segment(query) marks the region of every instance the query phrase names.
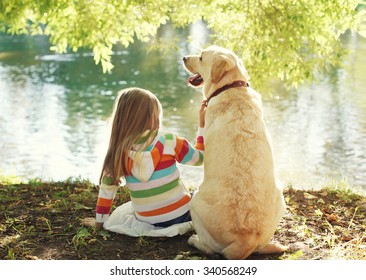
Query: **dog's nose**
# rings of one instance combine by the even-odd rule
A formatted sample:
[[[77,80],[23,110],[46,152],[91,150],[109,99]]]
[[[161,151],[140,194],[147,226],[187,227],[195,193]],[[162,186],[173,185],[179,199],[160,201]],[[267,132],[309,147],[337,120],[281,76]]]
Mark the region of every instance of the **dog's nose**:
[[[186,62],[188,59],[188,57],[183,57],[183,61]]]

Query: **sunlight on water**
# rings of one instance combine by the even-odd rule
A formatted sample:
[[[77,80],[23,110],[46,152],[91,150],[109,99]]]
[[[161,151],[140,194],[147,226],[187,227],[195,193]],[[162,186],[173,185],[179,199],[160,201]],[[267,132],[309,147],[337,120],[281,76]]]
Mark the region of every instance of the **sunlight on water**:
[[[101,67],[95,65],[90,52],[62,55],[50,53],[47,39],[42,37],[19,37],[0,35],[0,173],[15,174],[31,178],[38,177],[56,180],[80,176],[97,182],[109,139],[107,122],[116,93],[124,87],[139,86],[153,91],[161,101],[164,109],[164,126],[169,130],[194,141],[197,129],[199,104],[202,97],[197,91],[186,86],[187,74],[182,66],[182,56],[197,51],[207,42],[208,32],[201,23],[193,28],[178,32],[167,25],[161,36],[177,36],[181,39],[177,50],[164,54],[154,51],[147,53],[145,44],[135,44],[126,50],[116,48],[112,59],[116,68],[109,74],[102,74]],[[265,120],[272,137],[277,175],[284,182],[290,182],[297,186],[316,185],[331,178],[347,178],[350,183],[366,186],[366,78],[366,40],[351,36],[346,38],[347,44],[354,52],[345,60],[345,69],[336,69],[321,81],[301,88],[295,92],[286,92],[279,90],[272,96],[263,94]],[[181,169],[186,186],[198,186],[203,177],[203,168],[190,167]],[[184,41],[189,35],[191,42]]]

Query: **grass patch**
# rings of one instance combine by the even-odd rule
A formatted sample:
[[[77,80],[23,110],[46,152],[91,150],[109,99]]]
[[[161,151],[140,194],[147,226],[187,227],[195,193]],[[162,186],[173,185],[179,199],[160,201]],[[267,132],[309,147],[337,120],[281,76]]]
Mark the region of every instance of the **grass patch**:
[[[366,227],[365,223],[366,219],[366,199],[361,189],[353,188],[345,181],[336,182],[334,181],[317,190],[302,191],[289,188],[285,190],[288,211],[282,220],[277,234],[285,236],[282,241],[289,240],[292,247],[289,253],[285,253],[283,259],[293,259],[294,256],[301,259],[366,259]]]
[[[6,178],[2,176],[0,183],[0,259],[192,259],[222,259],[222,256],[207,256],[186,244],[191,233],[170,238],[157,238],[145,237],[135,238],[102,230],[86,228],[81,225],[81,220],[95,215],[95,205],[98,193],[98,187],[86,180],[71,178],[61,182],[45,182],[39,179],[16,183],[15,178]],[[287,204],[287,210],[273,238],[290,248],[281,256],[266,255],[268,256],[251,255],[249,259],[286,259],[290,260],[301,259],[366,259],[366,197],[343,181],[330,183],[316,190],[299,190],[288,187],[283,191]],[[114,205],[119,205],[129,200],[129,192],[121,187],[117,194]]]

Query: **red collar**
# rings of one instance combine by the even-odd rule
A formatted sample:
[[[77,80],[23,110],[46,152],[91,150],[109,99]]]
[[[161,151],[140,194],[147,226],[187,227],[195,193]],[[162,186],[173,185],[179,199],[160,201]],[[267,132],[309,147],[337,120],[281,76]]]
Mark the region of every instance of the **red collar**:
[[[210,95],[208,99],[206,101],[206,106],[207,106],[210,99],[218,95],[224,91],[231,88],[240,87],[249,87],[249,83],[245,81],[237,80],[230,84],[225,85],[222,87],[218,89]]]

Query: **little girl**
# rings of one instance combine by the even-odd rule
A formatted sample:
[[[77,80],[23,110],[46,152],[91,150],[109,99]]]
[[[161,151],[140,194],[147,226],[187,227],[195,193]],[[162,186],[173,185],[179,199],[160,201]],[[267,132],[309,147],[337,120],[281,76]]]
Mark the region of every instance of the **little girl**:
[[[174,224],[190,221],[189,205],[191,194],[180,181],[180,172],[177,166],[177,162],[189,165],[201,165],[203,161],[203,152],[204,148],[202,132],[204,127],[205,109],[205,102],[201,105],[199,117],[199,133],[194,147],[185,139],[174,134],[161,131],[162,107],[156,96],[147,90],[136,88],[129,88],[120,91],[114,105],[112,129],[108,150],[104,162],[100,179],[100,186],[96,209],[96,226],[100,228],[109,217],[111,207],[119,185],[122,179],[126,180],[126,185],[129,189],[133,207],[137,219],[159,227],[167,227]]]

